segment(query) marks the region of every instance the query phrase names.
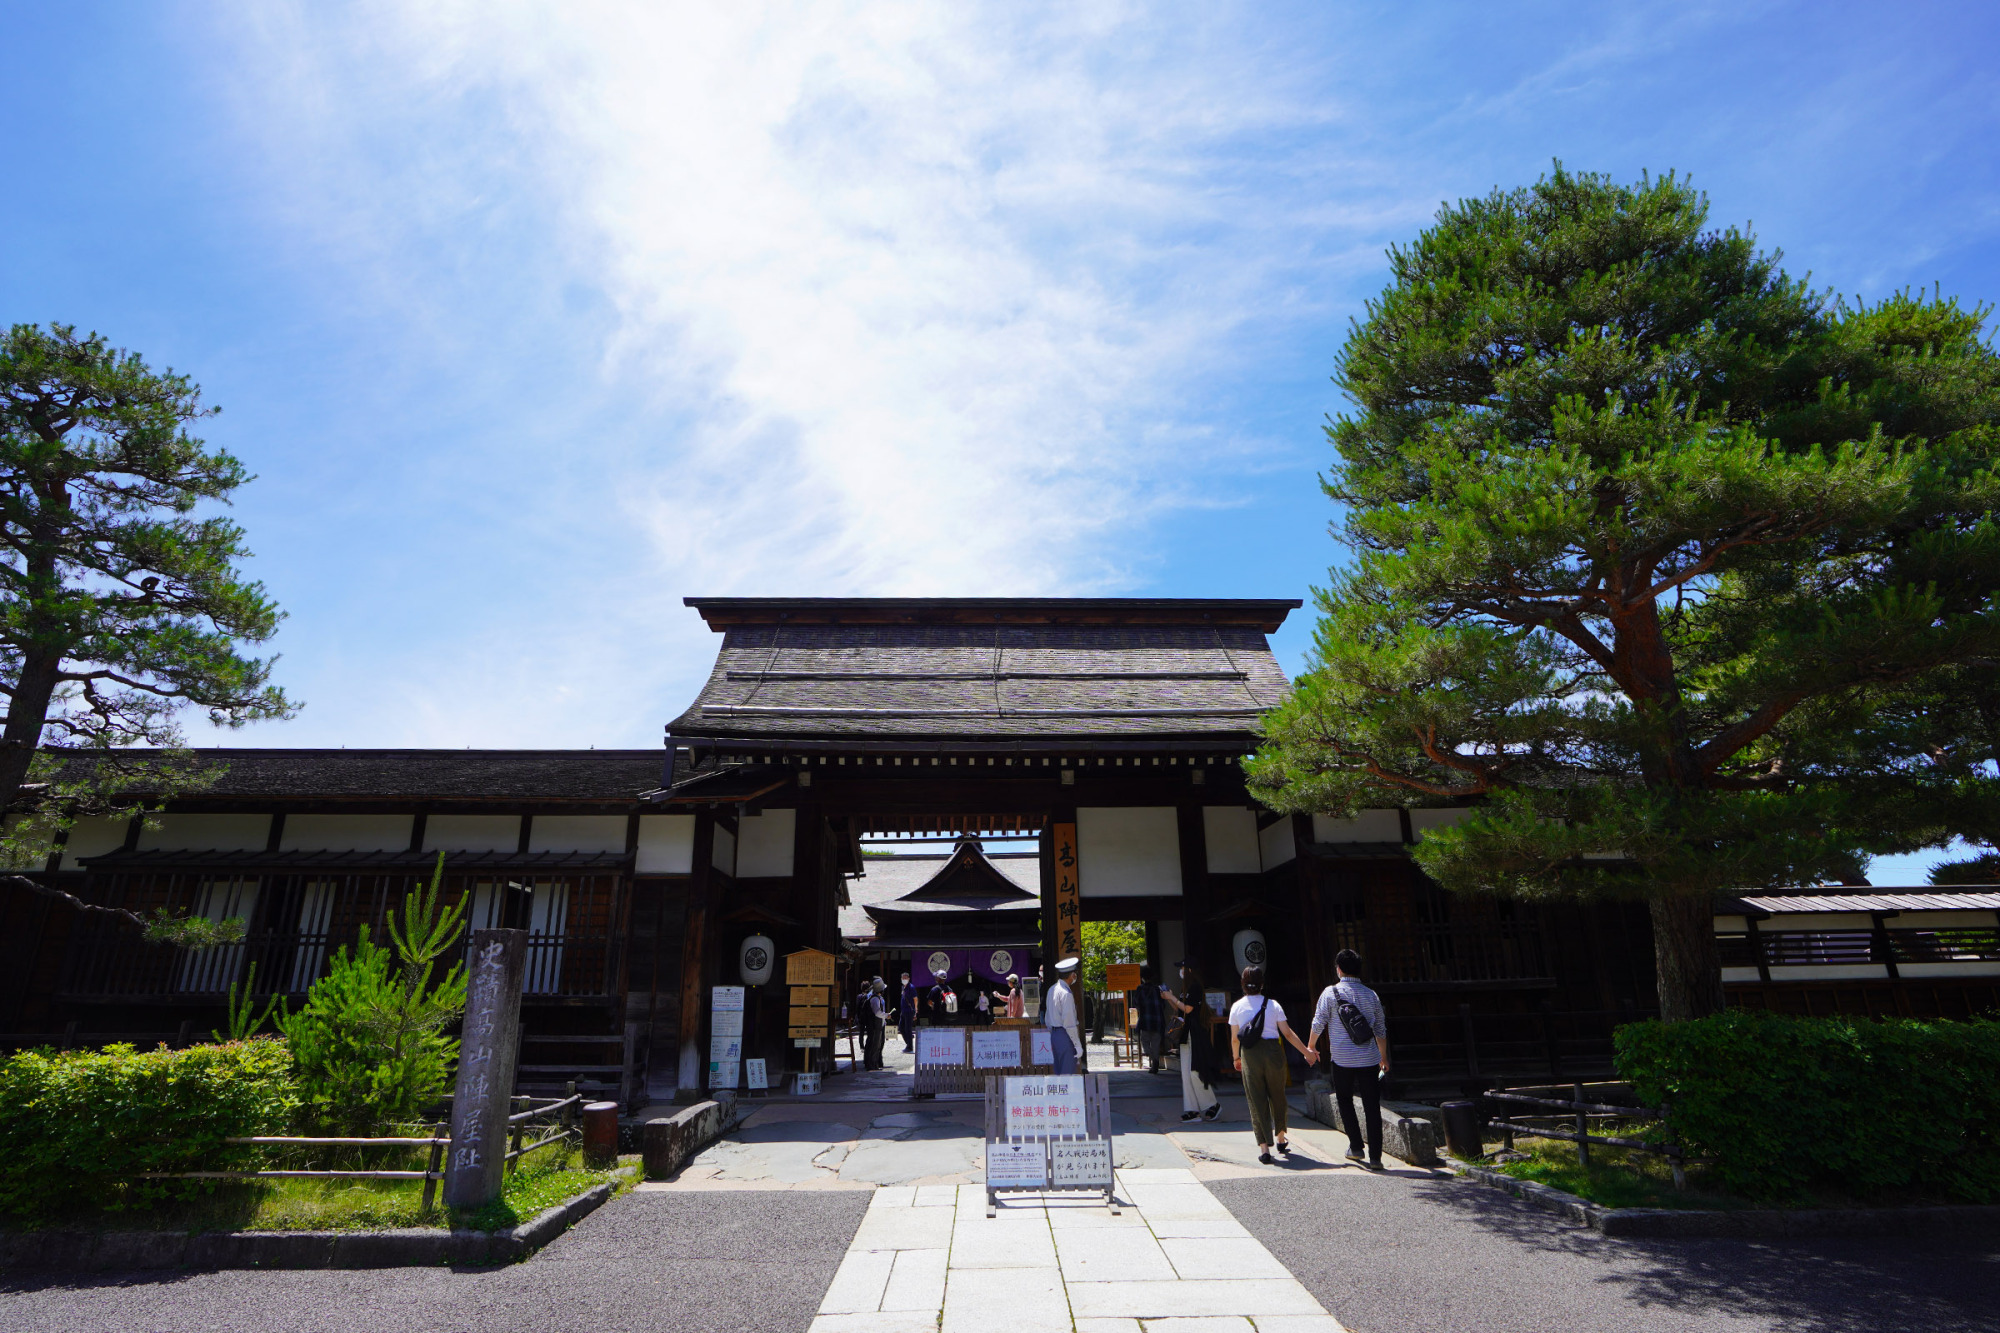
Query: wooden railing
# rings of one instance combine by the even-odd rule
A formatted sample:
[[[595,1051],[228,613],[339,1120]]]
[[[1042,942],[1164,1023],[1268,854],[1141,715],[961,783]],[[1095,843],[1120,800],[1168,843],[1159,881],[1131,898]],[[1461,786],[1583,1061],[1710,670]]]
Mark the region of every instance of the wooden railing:
[[[1667,1109],[1586,1101],[1583,1082],[1571,1083],[1572,1097],[1566,1100],[1532,1095],[1547,1090],[1541,1085],[1482,1093],[1481,1108],[1489,1118],[1488,1130],[1496,1122],[1502,1131],[1502,1152],[1513,1153],[1515,1136],[1536,1137],[1575,1143],[1582,1168],[1591,1170],[1591,1145],[1623,1148],[1660,1156],[1669,1163],[1675,1189],[1686,1189],[1685,1158],[1669,1124]],[[1658,1140],[1589,1132],[1592,1121],[1611,1121],[1613,1126],[1628,1121],[1660,1124],[1663,1133]]]
[[[395,1169],[268,1169],[138,1173],[137,1179],[215,1179],[341,1178],[425,1181],[420,1210],[427,1215],[434,1206],[437,1183],[444,1178],[443,1163],[452,1141],[446,1123],[439,1121],[425,1137],[378,1136],[374,1137],[250,1136],[225,1138],[223,1142],[231,1146],[390,1148],[429,1148],[427,1163],[423,1170]],[[545,1147],[575,1139],[583,1097],[573,1092],[535,1107],[531,1098],[515,1098],[513,1103],[524,1108],[508,1117],[510,1150],[506,1156],[507,1170],[513,1172],[522,1158]],[[525,1146],[522,1141],[531,1122],[557,1117],[557,1123],[544,1136]]]

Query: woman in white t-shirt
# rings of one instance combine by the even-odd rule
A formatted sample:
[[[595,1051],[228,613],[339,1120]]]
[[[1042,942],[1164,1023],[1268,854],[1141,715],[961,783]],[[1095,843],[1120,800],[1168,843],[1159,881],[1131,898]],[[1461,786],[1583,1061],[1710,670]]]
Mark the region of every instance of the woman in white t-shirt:
[[[1273,1165],[1272,1150],[1288,1155],[1285,1059],[1280,1041],[1290,1041],[1309,1065],[1315,1061],[1314,1051],[1298,1038],[1288,1025],[1282,1005],[1264,995],[1264,969],[1258,965],[1243,969],[1242,983],[1245,994],[1230,1008],[1229,1021],[1235,1067],[1241,1075],[1261,1162]]]

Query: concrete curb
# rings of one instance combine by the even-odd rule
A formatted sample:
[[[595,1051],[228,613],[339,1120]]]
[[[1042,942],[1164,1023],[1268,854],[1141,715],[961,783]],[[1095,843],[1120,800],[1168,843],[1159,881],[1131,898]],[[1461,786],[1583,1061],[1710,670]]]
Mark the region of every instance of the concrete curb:
[[[1436,1145],[1442,1142],[1441,1113],[1431,1107],[1408,1103],[1382,1101],[1383,1150],[1387,1156],[1418,1166],[1433,1167],[1441,1164]],[[1343,1129],[1333,1098],[1330,1080],[1310,1077],[1303,1085],[1307,1117],[1336,1130]]]
[[[680,1110],[671,1116],[654,1118],[639,1126],[644,1172],[648,1179],[661,1180],[671,1178],[692,1157],[743,1120],[743,1107],[735,1097],[726,1094],[717,1099],[703,1101]]]
[[[605,1182],[509,1230],[492,1232],[414,1228],[367,1232],[250,1232],[218,1233],[53,1231],[0,1233],[0,1269],[58,1271],[118,1271],[156,1269],[334,1269],[459,1265],[486,1266],[517,1262],[528,1257],[607,1201],[616,1190],[616,1182]],[[629,1180],[632,1167],[615,1174]]]
[[[1470,1181],[1511,1194],[1530,1205],[1614,1238],[1753,1238],[1947,1235],[2000,1229],[2000,1205],[1971,1205],[1830,1209],[1753,1209],[1727,1210],[1607,1208],[1543,1184],[1518,1179],[1492,1169],[1446,1158],[1447,1165]]]

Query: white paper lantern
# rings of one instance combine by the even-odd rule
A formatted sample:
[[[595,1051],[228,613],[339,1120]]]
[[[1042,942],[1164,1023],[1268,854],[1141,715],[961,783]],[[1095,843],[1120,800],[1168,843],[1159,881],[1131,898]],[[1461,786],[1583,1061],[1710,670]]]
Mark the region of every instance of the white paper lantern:
[[[740,946],[739,965],[743,985],[760,986],[770,981],[775,963],[775,945],[771,938],[762,934],[746,937]]]
[[[1259,930],[1246,928],[1235,933],[1232,943],[1236,969],[1239,976],[1244,969],[1251,966],[1267,966],[1267,948],[1264,934]]]

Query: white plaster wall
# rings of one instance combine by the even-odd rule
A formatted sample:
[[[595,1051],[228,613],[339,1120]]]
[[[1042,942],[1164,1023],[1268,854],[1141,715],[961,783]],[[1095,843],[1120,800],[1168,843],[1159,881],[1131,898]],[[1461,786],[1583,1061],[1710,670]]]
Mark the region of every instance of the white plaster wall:
[[[1453,826],[1469,816],[1471,810],[1463,808],[1445,809],[1413,809],[1409,811],[1413,834],[1418,841],[1422,840],[1428,831]]]
[[[1973,909],[1960,911],[1904,912],[1888,918],[1885,924],[1891,929],[1969,929],[1992,928],[2000,914],[1990,910]]]
[[[1207,868],[1211,874],[1256,874],[1262,869],[1255,812],[1243,806],[1210,807],[1203,810]]]
[[[1982,976],[2000,975],[2000,963],[1992,962],[1967,961],[1942,963],[1898,963],[1898,972],[1904,978]],[[1788,978],[1794,974],[1795,969],[1783,969],[1783,975]]]
[[[1363,810],[1353,819],[1343,819],[1317,814],[1312,817],[1313,841],[1317,843],[1345,843],[1349,842],[1398,843],[1402,841],[1401,822],[1397,810]]]
[[[716,824],[712,845],[711,863],[714,868],[734,876],[736,861],[736,836],[723,825]]]
[[[1267,870],[1289,862],[1296,857],[1296,844],[1291,816],[1285,816],[1259,831],[1259,842],[1262,868]]]
[[[143,828],[137,845],[141,850],[262,850],[267,846],[271,817],[267,814],[168,814],[153,816],[148,823],[157,822],[158,827]]]
[[[91,816],[78,819],[69,832],[68,839],[62,851],[61,869],[79,869],[78,860],[85,857],[100,855],[117,850],[123,846],[129,822],[128,817]]]
[[[622,853],[625,849],[627,818],[621,815],[602,816],[536,815],[530,828],[530,852]]]
[[[1771,970],[1774,979],[1787,981],[1808,980],[1879,979],[1888,977],[1885,965],[1870,963],[1851,964],[1774,965]]]
[[[1079,892],[1083,897],[1178,896],[1182,892],[1176,810],[1172,807],[1080,807],[1077,812],[1079,875]]]
[[[281,849],[312,851],[405,852],[410,848],[414,816],[409,815],[292,814],[287,817],[281,837]]]
[[[424,851],[501,852],[512,853],[518,850],[521,818],[517,815],[432,814],[427,818]]]
[[[640,874],[691,874],[695,816],[690,815],[650,815],[641,817],[635,869]]]
[[[793,809],[769,809],[758,815],[746,817],[740,821],[735,875],[739,878],[786,877],[793,875],[797,811]]]
[[[1769,931],[1840,931],[1871,930],[1874,924],[1868,913],[1784,913],[1774,915],[1759,923],[1759,929]]]

